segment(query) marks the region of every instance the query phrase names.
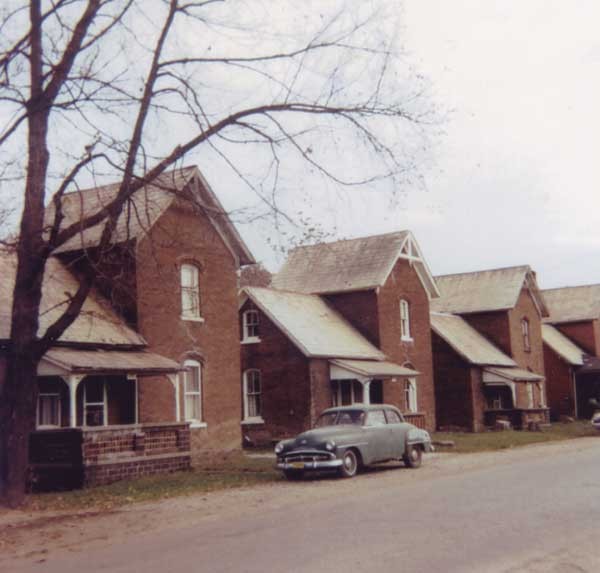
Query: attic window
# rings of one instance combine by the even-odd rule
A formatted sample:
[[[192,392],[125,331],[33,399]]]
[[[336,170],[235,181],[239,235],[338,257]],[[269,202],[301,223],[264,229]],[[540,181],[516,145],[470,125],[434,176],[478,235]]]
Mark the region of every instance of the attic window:
[[[260,340],[259,335],[259,314],[257,310],[250,309],[252,310],[246,310],[243,314],[243,335],[242,342],[257,342]]]
[[[410,324],[410,309],[409,304],[406,300],[402,299],[400,302],[400,318],[401,336],[401,340],[409,341],[413,339],[411,337]]]
[[[200,309],[199,273],[198,267],[192,264],[183,264],[181,267],[181,318],[188,320],[201,320]]]
[[[527,318],[523,318],[521,322],[524,349],[527,353],[531,351],[530,341],[529,326],[529,322]]]

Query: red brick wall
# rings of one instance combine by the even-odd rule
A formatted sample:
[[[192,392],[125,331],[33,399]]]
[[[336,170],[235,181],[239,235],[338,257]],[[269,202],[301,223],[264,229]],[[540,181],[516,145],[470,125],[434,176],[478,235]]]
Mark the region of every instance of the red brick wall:
[[[332,405],[332,400],[330,380],[330,370],[328,360],[322,359],[311,359],[310,364],[311,404],[310,411],[310,426],[312,427],[321,412]]]
[[[432,355],[428,296],[415,270],[406,260],[399,259],[385,284],[380,288],[377,299],[378,305],[380,347],[390,360],[401,365],[409,362],[420,374],[417,378],[417,399],[419,411],[425,413],[427,429],[433,430],[436,426],[435,417],[435,397],[433,379]],[[404,396],[402,379],[398,379],[396,382],[388,381],[384,384],[384,401],[396,405],[405,412]],[[405,299],[410,305],[410,327],[412,342],[401,341],[400,316],[400,299]]]
[[[515,307],[508,312],[509,317],[512,357],[517,363],[519,367],[543,375],[544,371],[542,332],[541,331],[541,318],[534,304],[532,297],[527,289],[523,289]],[[522,320],[526,318],[529,322],[530,351],[525,350],[522,332]]]
[[[187,206],[174,205],[164,213],[153,227],[149,236],[140,241],[137,251],[137,290],[139,330],[149,344],[149,349],[181,363],[188,357],[202,362],[203,416],[208,428],[192,430],[192,441],[196,451],[239,447],[241,438],[240,425],[240,364],[237,307],[237,265],[231,253],[207,217]],[[148,379],[141,382],[140,421],[164,419],[173,420],[174,396],[169,381],[159,383]],[[182,262],[193,262],[200,267],[200,288],[202,323],[181,319],[180,280],[180,266]],[[183,396],[180,400],[183,414]]]
[[[380,341],[379,318],[377,296],[374,290],[326,295],[324,298],[335,308],[364,336],[375,346],[379,346]]]
[[[496,345],[504,352],[510,356],[512,352],[510,331],[509,314],[506,310],[496,312],[474,313],[461,315],[470,325]]]
[[[475,408],[472,398],[472,384],[471,367],[441,338],[436,334],[432,332],[433,359],[437,423],[440,429],[457,427],[470,430],[474,429]]]
[[[600,320],[597,319],[592,321],[587,321],[559,324],[555,325],[561,332],[588,353],[595,356],[600,356]]]
[[[575,408],[572,373],[571,367],[550,348],[544,344],[544,356],[547,400],[550,411],[551,419],[556,420],[562,415],[575,416]]]
[[[290,436],[310,427],[311,423],[310,401],[311,389],[308,359],[297,348],[263,313],[259,311],[259,331],[260,343],[241,344],[241,374],[248,369],[258,369],[261,374],[262,408],[262,417],[265,423],[260,425],[242,425],[243,434],[249,437],[253,443],[262,443],[285,436]],[[240,311],[240,332],[243,311],[253,308],[251,301],[247,301]],[[238,387],[241,395],[243,385],[238,372]],[[241,420],[242,409],[237,413]]]

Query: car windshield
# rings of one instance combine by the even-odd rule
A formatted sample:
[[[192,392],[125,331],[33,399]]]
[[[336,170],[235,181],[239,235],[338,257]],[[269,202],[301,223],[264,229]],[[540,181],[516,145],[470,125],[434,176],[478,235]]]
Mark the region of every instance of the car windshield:
[[[315,427],[321,427],[337,425],[363,425],[365,416],[364,412],[361,410],[342,410],[344,411],[324,412],[318,419]]]

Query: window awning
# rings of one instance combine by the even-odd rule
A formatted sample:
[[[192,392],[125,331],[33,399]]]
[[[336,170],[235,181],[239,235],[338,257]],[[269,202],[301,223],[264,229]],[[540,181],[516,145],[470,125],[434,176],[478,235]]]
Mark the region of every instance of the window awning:
[[[330,359],[331,371],[331,379],[344,379],[361,377],[368,378],[412,377],[420,375],[418,371],[391,362],[383,361],[375,361],[344,359]]]
[[[503,380],[508,380],[516,382],[539,382],[545,379],[540,375],[530,371],[518,368],[486,367],[483,372],[483,382],[490,381],[495,377],[499,377]]]
[[[52,348],[45,355],[40,363],[37,375],[45,375],[67,373],[73,374],[77,373],[119,374],[164,374],[175,373],[181,370],[181,366],[176,362],[160,355],[142,350],[131,351],[103,350],[82,350],[70,348]]]

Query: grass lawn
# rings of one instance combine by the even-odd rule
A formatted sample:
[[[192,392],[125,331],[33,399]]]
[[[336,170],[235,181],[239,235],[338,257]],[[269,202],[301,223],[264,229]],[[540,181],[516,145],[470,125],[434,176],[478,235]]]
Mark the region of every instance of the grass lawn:
[[[220,459],[215,458],[190,471],[159,475],[132,480],[125,480],[109,485],[65,492],[29,494],[25,510],[78,510],[82,509],[99,510],[107,509],[131,503],[155,500],[253,485],[282,479],[281,473],[273,468],[274,460],[267,458],[249,458],[241,452],[232,452]]]
[[[440,446],[436,448],[438,452],[452,452],[465,453],[498,450],[538,443],[570,439],[589,436],[595,436],[600,437],[600,433],[591,426],[590,422],[582,420],[570,423],[555,423],[539,432],[519,431],[512,430],[495,432],[491,431],[479,433],[437,432],[432,434],[432,440],[437,441],[453,440],[455,444],[454,448]]]

